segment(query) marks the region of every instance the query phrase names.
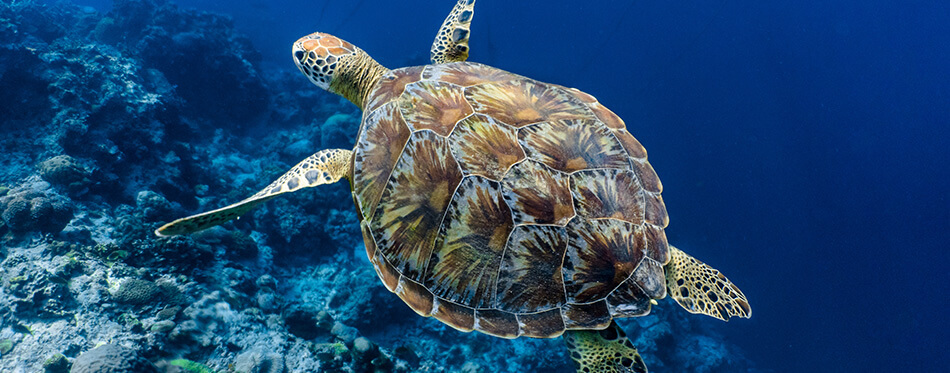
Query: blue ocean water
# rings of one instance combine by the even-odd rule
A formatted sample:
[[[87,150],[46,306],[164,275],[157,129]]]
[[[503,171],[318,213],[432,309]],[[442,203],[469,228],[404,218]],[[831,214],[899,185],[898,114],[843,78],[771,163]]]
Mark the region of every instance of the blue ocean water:
[[[726,323],[704,318],[699,323],[720,333],[760,370],[782,372],[809,371],[941,371],[950,365],[950,326],[944,316],[950,302],[950,75],[950,2],[932,1],[743,2],[732,0],[693,2],[604,1],[600,2],[479,0],[472,29],[470,59],[537,79],[578,88],[593,95],[625,120],[630,131],[647,147],[651,162],[661,178],[671,222],[667,232],[670,241],[723,272],[743,290],[752,304],[753,318]],[[430,40],[454,1],[283,1],[180,1],[178,5],[228,15],[260,54],[260,64],[295,72],[289,47],[296,38],[314,31],[328,32],[357,44],[388,68],[427,63]],[[74,1],[108,13],[111,1]]]

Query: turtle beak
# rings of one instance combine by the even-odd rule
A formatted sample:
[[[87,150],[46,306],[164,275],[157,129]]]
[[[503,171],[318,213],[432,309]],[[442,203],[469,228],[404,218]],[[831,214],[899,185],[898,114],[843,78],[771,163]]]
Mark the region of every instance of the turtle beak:
[[[299,68],[304,59],[306,56],[307,51],[306,53],[302,48],[302,47],[295,43],[292,50],[294,58],[295,63]]]
[[[313,50],[307,48],[308,42],[313,40],[305,38],[300,39],[293,45],[292,50],[294,61],[299,70],[313,83],[326,91],[329,87],[330,78],[321,72],[316,65],[316,56]]]

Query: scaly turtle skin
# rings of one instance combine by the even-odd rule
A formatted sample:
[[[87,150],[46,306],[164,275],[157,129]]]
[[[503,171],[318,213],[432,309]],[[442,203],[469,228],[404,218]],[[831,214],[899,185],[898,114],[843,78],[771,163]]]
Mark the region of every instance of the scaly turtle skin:
[[[688,311],[724,319],[750,316],[749,304],[741,291],[720,273],[668,244],[665,233],[668,220],[659,179],[647,160],[646,150],[626,129],[623,121],[591,96],[575,89],[542,82],[466,60],[474,0],[460,0],[446,19],[431,49],[433,64],[388,70],[349,42],[317,32],[297,40],[292,51],[299,69],[317,86],[343,96],[364,110],[361,127],[354,150],[323,150],[305,160],[262,191],[237,204],[171,222],[157,231],[160,236],[187,233],[228,221],[274,196],[347,178],[351,184],[368,255],[384,285],[420,315],[431,316],[461,331],[475,330],[505,338],[527,337],[548,338],[563,335],[580,372],[647,371],[642,359],[613,318],[643,316],[668,293]]]

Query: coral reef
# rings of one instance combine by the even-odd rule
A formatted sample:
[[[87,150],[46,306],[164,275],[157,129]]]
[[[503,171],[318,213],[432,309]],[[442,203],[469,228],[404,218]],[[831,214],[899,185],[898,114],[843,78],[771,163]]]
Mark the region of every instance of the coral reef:
[[[33,177],[24,180],[24,183],[8,191],[0,200],[0,216],[3,222],[8,229],[15,232],[24,232],[37,231],[51,233],[59,233],[72,219],[73,213],[70,200],[50,188],[50,184]]]
[[[359,127],[360,112],[345,100],[319,91],[295,71],[261,68],[259,55],[227,17],[181,8],[164,0],[117,0],[107,14],[65,3],[0,2],[0,86],[19,88],[0,92],[0,114],[0,147],[6,160],[0,179],[0,372],[182,371],[295,372],[572,371],[561,340],[503,340],[476,333],[460,333],[430,318],[419,317],[382,286],[366,256],[350,193],[344,182],[276,199],[231,223],[190,236],[159,239],[151,233],[162,223],[186,214],[234,203],[253,193],[318,148],[350,148]],[[696,371],[755,370],[739,352],[671,304],[661,304],[652,316],[623,322],[654,371]]]
[[[43,161],[37,167],[39,175],[45,180],[53,184],[64,186],[68,190],[72,192],[79,192],[87,188],[87,185],[91,183],[90,176],[90,172],[73,158],[68,155],[59,155]]]
[[[68,360],[64,355],[57,353],[52,356],[46,360],[43,364],[44,371],[47,373],[64,373],[68,372],[72,364]]]

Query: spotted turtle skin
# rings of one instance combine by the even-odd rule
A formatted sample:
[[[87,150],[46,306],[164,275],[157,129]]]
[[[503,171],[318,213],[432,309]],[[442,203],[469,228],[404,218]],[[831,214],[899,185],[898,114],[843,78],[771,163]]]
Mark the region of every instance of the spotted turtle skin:
[[[669,221],[661,195],[662,186],[640,143],[627,131],[624,122],[593,97],[578,90],[544,83],[471,61],[400,68],[386,72],[367,94],[359,137],[353,153],[352,192],[360,217],[367,253],[384,285],[422,316],[431,316],[461,331],[477,330],[494,336],[551,338],[571,329],[604,329],[616,317],[642,316],[650,312],[651,300],[666,297],[664,266],[670,259],[664,229]]]

